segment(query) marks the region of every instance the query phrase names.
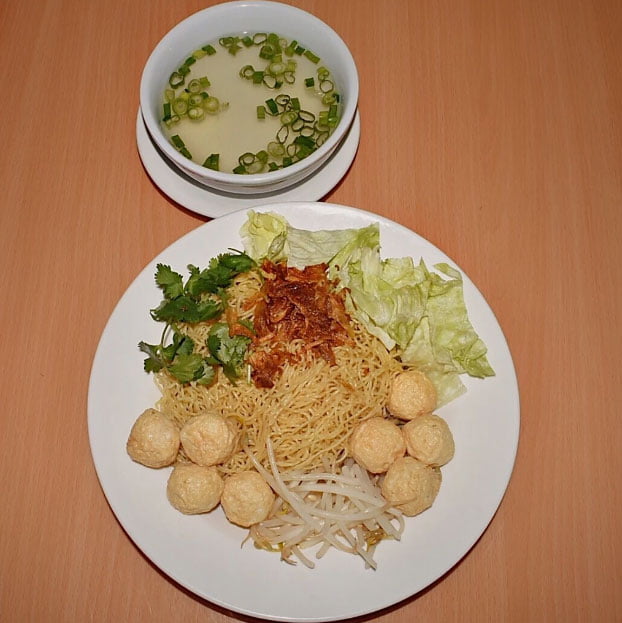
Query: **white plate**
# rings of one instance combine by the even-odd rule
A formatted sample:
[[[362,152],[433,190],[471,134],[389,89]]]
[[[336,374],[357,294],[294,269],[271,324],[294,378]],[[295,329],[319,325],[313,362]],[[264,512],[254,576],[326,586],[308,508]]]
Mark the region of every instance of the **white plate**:
[[[157,147],[149,135],[139,109],[136,128],[138,151],[144,166],[153,182],[167,195],[185,208],[208,217],[219,217],[239,209],[254,207],[258,205],[287,201],[315,201],[320,199],[336,186],[347,172],[355,157],[360,139],[360,116],[357,110],[352,124],[341,145],[323,166],[302,182],[293,187],[282,191],[259,195],[236,195],[209,189],[178,170]]]
[[[456,441],[455,458],[443,468],[443,484],[432,509],[408,520],[402,542],[382,542],[377,550],[378,571],[365,570],[362,559],[333,550],[312,569],[282,563],[277,555],[255,549],[251,544],[239,547],[246,532],[228,523],[219,508],[207,516],[183,516],[169,505],[165,492],[169,469],[152,470],[131,462],[124,447],[134,419],[159,398],[152,378],[142,371],[143,355],[136,346],[141,339],[158,342],[161,328],[150,319],[148,310],[161,301],[153,278],[158,261],[182,271],[189,264],[205,266],[210,258],[231,247],[240,248],[239,230],[246,218],[246,209],[206,223],[178,240],[145,267],[119,301],[102,335],[92,366],[88,404],[89,435],[94,463],[105,495],[123,528],[141,550],[166,574],[194,593],[229,610],[277,621],[333,621],[370,613],[404,600],[431,584],[454,566],[474,545],[494,515],[508,484],[515,460],[519,431],[519,395],[513,363],[504,335],[489,305],[465,274],[464,292],[472,323],[489,348],[489,359],[497,375],[485,380],[465,379],[469,392],[439,411],[448,420]],[[429,265],[443,261],[457,266],[438,249],[414,232],[377,215],[333,204],[291,203],[261,207],[284,215],[295,227],[333,229],[364,226],[379,221],[384,255],[423,257]]]

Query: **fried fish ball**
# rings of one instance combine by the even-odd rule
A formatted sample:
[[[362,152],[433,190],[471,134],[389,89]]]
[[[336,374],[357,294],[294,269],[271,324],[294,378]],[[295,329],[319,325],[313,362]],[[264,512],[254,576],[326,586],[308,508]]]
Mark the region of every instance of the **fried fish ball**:
[[[352,433],[349,440],[349,448],[350,454],[356,462],[370,472],[375,474],[384,473],[396,459],[404,455],[406,448],[404,438],[400,429],[397,425],[390,421],[381,417],[374,417],[359,423]]]
[[[184,514],[197,514],[209,512],[219,504],[224,485],[224,482],[216,467],[205,467],[190,463],[181,463],[175,466],[169,477],[167,484],[167,497],[172,506]]]
[[[417,370],[410,370],[396,376],[391,385],[387,403],[387,407],[391,414],[399,419],[410,420],[420,415],[433,412],[437,405],[437,392],[431,380],[423,373]]]
[[[275,496],[271,488],[260,474],[255,471],[245,471],[231,475],[225,480],[223,492],[221,498],[221,504],[229,521],[243,527],[249,527],[266,519],[275,500]]]
[[[126,449],[130,457],[135,461],[149,467],[160,468],[172,464],[176,459],[180,444],[180,434],[176,425],[165,415],[156,409],[151,408],[144,411],[137,419],[132,427],[126,445]]]
[[[417,417],[404,425],[402,429],[405,438],[407,451],[409,455],[431,466],[442,466],[451,460],[454,456],[455,446],[453,436],[445,420],[438,415],[426,414]]]
[[[398,459],[388,470],[381,485],[381,493],[386,500],[406,515],[411,516],[417,515],[431,506],[435,499],[440,488],[442,478],[440,469],[426,465],[412,457],[406,456]]]
[[[181,443],[184,451],[190,460],[198,465],[206,467],[223,463],[233,454],[237,443],[237,433],[233,425],[216,413],[207,413],[192,418],[183,426],[180,433]]]

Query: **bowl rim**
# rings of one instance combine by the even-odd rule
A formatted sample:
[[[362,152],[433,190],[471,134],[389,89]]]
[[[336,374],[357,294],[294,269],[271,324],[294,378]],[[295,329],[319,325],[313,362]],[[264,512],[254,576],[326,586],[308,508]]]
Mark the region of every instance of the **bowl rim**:
[[[142,71],[139,96],[141,113],[148,131],[160,149],[179,167],[202,179],[208,184],[210,179],[216,183],[234,186],[266,186],[283,181],[290,177],[298,179],[304,177],[304,173],[308,168],[310,175],[318,162],[329,156],[340,143],[353,121],[358,104],[359,90],[358,70],[351,51],[337,32],[318,17],[309,12],[295,6],[271,0],[228,0],[194,12],[176,24],[165,33],[151,51]],[[155,78],[154,63],[164,52],[169,41],[178,33],[186,29],[191,22],[219,12],[234,10],[247,7],[252,8],[263,6],[275,7],[292,15],[299,15],[312,22],[332,38],[343,56],[348,80],[348,99],[343,109],[340,122],[322,146],[303,159],[285,168],[274,171],[241,175],[208,169],[182,156],[169,142],[162,131],[156,115],[152,114],[148,105],[151,97],[147,87]]]

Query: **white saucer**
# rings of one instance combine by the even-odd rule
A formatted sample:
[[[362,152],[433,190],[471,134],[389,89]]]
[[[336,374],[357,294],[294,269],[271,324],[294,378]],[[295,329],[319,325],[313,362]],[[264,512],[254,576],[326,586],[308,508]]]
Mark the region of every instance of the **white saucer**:
[[[258,195],[236,195],[206,188],[174,167],[161,152],[149,135],[139,109],[137,119],[137,140],[138,150],[143,164],[153,182],[167,195],[185,208],[208,217],[219,217],[242,208],[249,208],[278,201],[317,201],[334,188],[347,172],[355,157],[360,137],[360,116],[357,110],[352,124],[341,145],[324,165],[307,179],[293,187],[282,191]]]

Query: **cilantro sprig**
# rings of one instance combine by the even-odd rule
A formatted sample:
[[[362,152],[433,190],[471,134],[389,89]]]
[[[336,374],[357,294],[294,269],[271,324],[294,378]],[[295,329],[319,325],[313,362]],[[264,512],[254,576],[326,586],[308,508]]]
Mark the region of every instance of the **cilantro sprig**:
[[[208,385],[213,383],[218,366],[232,383],[240,377],[250,339],[240,335],[230,336],[227,322],[216,322],[210,330],[206,345],[210,354],[206,357],[199,353],[193,340],[178,329],[180,323],[192,324],[219,320],[226,307],[226,289],[237,275],[246,272],[255,266],[255,262],[245,253],[235,251],[214,257],[205,270],[192,265],[187,266],[190,275],[185,282],[183,276],[167,265],[160,263],[156,266],[155,281],[163,294],[163,299],[157,307],[149,311],[154,321],[166,323],[159,344],[152,344],[142,341],[138,344],[139,350],[148,356],[144,361],[144,368],[147,373],[155,373],[165,369],[181,383],[195,382]]]

